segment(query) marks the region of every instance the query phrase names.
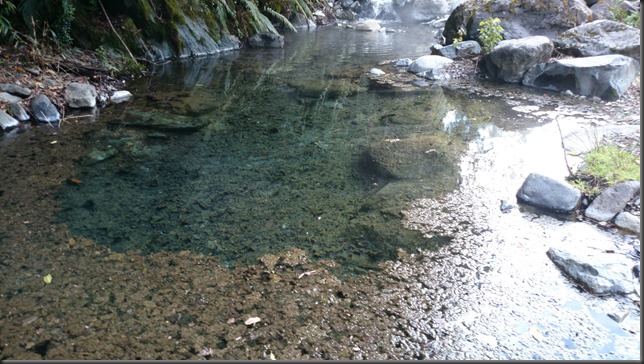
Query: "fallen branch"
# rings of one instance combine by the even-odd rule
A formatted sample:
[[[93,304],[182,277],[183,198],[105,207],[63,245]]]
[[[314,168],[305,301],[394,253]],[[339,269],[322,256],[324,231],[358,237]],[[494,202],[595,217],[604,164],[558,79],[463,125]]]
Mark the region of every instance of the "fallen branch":
[[[564,158],[569,175],[571,175],[572,177],[573,173],[572,170],[568,162],[566,152],[563,135],[560,127],[558,119],[556,121],[560,136],[562,149],[563,149]]]

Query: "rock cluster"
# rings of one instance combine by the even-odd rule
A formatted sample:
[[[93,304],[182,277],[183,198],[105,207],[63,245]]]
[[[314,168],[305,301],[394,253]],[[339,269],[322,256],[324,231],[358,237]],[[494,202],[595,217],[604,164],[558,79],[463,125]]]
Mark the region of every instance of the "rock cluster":
[[[31,120],[41,123],[49,123],[53,124],[61,122],[61,110],[50,99],[47,95],[41,93],[32,95],[32,90],[19,85],[6,83],[0,85],[0,102],[6,103],[6,110],[0,110],[0,129],[7,130],[19,126],[21,122],[27,122]],[[105,106],[110,103],[121,103],[129,100],[132,96],[130,92],[123,90],[113,92],[111,96],[99,94],[94,85],[88,83],[70,82],[64,87],[64,98],[66,106],[71,109],[92,109],[98,106]],[[23,104],[27,105],[26,109]]]

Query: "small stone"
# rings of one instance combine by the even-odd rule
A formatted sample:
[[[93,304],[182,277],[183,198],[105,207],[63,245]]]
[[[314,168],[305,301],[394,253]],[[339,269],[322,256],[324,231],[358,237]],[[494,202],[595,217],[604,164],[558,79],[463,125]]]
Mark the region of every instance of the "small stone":
[[[607,315],[613,320],[618,323],[619,323],[623,322],[626,317],[628,316],[628,312],[625,312],[621,313],[608,313]]]
[[[256,323],[260,322],[262,320],[258,317],[252,317],[248,319],[244,322],[246,326],[254,325]]]
[[[377,68],[372,68],[369,73],[375,76],[381,76],[385,75],[385,72]]]
[[[404,58],[396,60],[395,66],[398,67],[408,67],[412,62],[413,61],[409,58]]]
[[[21,101],[22,99],[21,97],[15,96],[9,93],[5,92],[0,92],[0,101],[3,101],[8,103],[12,103]]]
[[[0,110],[0,129],[5,130],[13,128],[19,125],[19,121],[7,114],[4,110]]]
[[[0,86],[0,91],[10,93],[10,94],[22,97],[29,97],[31,94],[31,90],[27,88],[14,84],[1,83]]]
[[[633,232],[639,234],[641,230],[640,222],[640,218],[628,212],[620,212],[615,219],[615,224],[619,227]]]
[[[20,121],[26,121],[30,119],[29,115],[20,103],[10,103],[7,105],[9,113],[15,118]]]

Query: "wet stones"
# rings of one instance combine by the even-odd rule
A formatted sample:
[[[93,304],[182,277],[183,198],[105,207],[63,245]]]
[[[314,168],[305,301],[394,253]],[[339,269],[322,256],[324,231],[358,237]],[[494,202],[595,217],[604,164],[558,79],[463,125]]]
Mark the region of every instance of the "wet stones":
[[[17,120],[9,115],[3,110],[0,110],[0,128],[3,130],[9,129],[18,126],[19,124],[18,120]]]
[[[32,98],[29,105],[32,112],[36,121],[43,123],[56,123],[60,121],[61,117],[59,112],[53,104],[48,97],[42,94],[38,94]]]
[[[585,212],[586,217],[599,221],[609,221],[619,213],[640,189],[640,183],[637,181],[627,181],[612,186],[603,191],[590,205]]]
[[[581,196],[581,192],[566,182],[555,180],[549,177],[535,173],[531,173],[526,179],[517,193],[516,197],[521,201],[529,204],[559,212],[572,212],[578,206]]]
[[[641,229],[640,222],[640,218],[628,212],[620,212],[615,219],[615,225],[621,228],[640,234]]]

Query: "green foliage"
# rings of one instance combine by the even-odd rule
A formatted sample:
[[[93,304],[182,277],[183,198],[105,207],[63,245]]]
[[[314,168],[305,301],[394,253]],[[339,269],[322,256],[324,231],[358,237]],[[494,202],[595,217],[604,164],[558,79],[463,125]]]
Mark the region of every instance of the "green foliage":
[[[480,22],[480,33],[479,38],[482,44],[483,52],[487,53],[493,49],[503,38],[503,34],[502,34],[504,30],[501,25],[501,20],[498,18],[490,18]]]
[[[463,38],[466,33],[466,32],[463,28],[459,28],[457,35],[457,37],[453,39],[453,46],[456,47],[459,43],[463,41]]]
[[[0,0],[0,36],[4,39],[10,36],[10,31],[12,30],[12,26],[9,17],[15,12],[16,8],[14,4],[10,1],[6,0]]]
[[[571,178],[571,183],[587,195],[593,197],[597,195],[603,188],[621,182],[631,180],[640,180],[640,167],[638,158],[631,154],[613,145],[602,145],[588,152],[585,158],[585,163],[586,167],[576,175]]]
[[[640,12],[630,12],[621,6],[622,2],[616,3],[608,6],[608,9],[612,15],[612,20],[623,23],[637,28],[641,28]]]

